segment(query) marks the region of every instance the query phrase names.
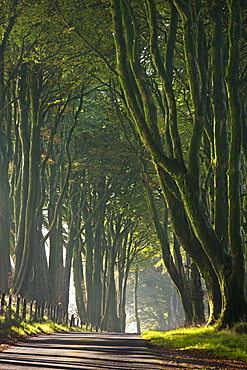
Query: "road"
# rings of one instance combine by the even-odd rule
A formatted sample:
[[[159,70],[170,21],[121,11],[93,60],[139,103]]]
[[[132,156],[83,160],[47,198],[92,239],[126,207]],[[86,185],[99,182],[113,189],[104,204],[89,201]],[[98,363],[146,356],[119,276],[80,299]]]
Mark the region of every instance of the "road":
[[[48,335],[32,338],[25,342],[15,345],[0,353],[0,370],[53,369],[78,369],[96,370],[112,369],[131,370],[139,369],[143,370],[148,369],[154,370],[164,368],[159,366],[158,362],[146,346],[144,341],[138,335],[132,334],[102,333],[81,333],[76,332],[72,333]]]

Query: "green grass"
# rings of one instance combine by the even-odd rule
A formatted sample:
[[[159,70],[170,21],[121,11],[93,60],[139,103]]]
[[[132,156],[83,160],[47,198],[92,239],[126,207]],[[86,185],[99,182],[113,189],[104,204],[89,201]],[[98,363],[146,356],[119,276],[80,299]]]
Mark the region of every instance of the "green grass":
[[[147,331],[142,334],[142,338],[150,341],[154,344],[165,348],[182,349],[191,350],[195,353],[203,353],[217,357],[237,360],[247,361],[247,333],[238,334],[233,330],[216,331],[213,327],[201,327],[199,328],[185,328],[166,332],[156,331]]]
[[[54,323],[50,321],[42,322],[27,322],[15,320],[5,320],[0,318],[0,343],[13,343],[26,337],[35,335],[46,334],[58,333],[72,331],[83,331],[83,328],[73,328]]]

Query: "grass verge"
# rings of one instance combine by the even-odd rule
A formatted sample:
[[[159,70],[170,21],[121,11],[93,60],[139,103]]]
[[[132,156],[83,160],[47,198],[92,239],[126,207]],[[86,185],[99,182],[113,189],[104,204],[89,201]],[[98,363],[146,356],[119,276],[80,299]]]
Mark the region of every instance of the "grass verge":
[[[28,338],[29,336],[33,336],[42,334],[46,334],[59,333],[71,331],[84,331],[81,329],[73,328],[54,323],[50,321],[42,322],[27,322],[15,320],[8,321],[0,319],[0,344],[12,344],[18,341]]]
[[[147,331],[142,334],[142,338],[148,340],[153,344],[169,349],[191,350],[195,354],[203,354],[214,357],[235,360],[247,361],[247,334],[245,333],[238,334],[234,329],[230,330],[216,331],[214,327],[201,327],[199,328],[185,328],[166,332],[156,331]]]

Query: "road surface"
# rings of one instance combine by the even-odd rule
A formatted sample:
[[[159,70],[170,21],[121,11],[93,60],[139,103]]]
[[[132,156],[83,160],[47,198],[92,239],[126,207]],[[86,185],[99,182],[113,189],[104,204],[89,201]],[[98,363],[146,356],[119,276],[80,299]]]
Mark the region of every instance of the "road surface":
[[[155,358],[145,345],[145,341],[141,339],[138,335],[132,334],[102,333],[81,333],[76,332],[72,333],[39,336],[28,340],[27,342],[19,343],[0,353],[0,370],[13,370],[56,369],[60,370],[67,369],[71,369],[102,370],[107,369],[136,370],[134,369],[147,370],[164,369]]]

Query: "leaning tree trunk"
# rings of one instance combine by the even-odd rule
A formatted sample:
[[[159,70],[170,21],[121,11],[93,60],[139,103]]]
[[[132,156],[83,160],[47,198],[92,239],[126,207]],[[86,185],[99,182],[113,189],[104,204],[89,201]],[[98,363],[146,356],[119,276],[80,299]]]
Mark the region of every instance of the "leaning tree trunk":
[[[170,218],[174,232],[179,242],[198,267],[206,285],[208,296],[209,311],[208,324],[214,324],[219,319],[222,306],[220,287],[217,275],[207,254],[202,247],[202,245],[196,236],[192,229],[185,210],[177,187],[174,181],[168,173],[159,168],[159,172],[160,184],[166,199],[169,210]]]

